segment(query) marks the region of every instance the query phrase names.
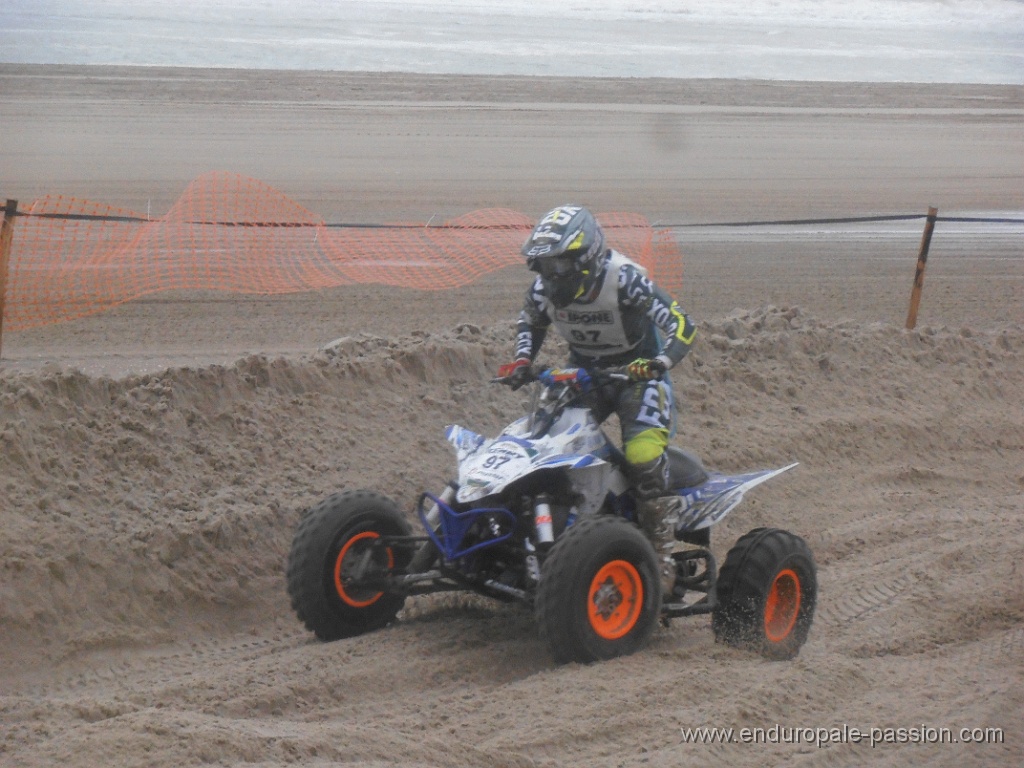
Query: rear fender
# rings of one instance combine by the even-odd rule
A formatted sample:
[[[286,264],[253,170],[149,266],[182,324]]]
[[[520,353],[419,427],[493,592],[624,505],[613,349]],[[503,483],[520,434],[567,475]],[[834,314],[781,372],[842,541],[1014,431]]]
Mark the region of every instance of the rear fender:
[[[738,475],[725,475],[711,472],[708,480],[697,488],[680,489],[676,492],[685,500],[686,505],[676,526],[677,536],[687,532],[708,528],[719,522],[740,503],[747,491],[797,466],[798,462],[780,468]]]

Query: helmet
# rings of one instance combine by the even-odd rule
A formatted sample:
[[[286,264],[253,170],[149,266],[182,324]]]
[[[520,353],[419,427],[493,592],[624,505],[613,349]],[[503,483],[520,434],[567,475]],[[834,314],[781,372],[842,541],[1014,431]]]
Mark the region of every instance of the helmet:
[[[548,212],[538,223],[521,249],[529,269],[539,273],[547,291],[548,296],[556,307],[565,307],[588,290],[596,278],[598,260],[606,251],[603,232],[592,213],[585,207],[578,205],[563,205]]]

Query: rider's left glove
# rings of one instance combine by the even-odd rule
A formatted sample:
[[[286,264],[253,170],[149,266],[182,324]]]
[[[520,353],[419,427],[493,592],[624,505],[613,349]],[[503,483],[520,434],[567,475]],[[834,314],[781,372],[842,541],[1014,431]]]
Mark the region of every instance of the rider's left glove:
[[[661,359],[657,358],[650,359],[644,358],[639,358],[630,363],[627,370],[631,379],[635,381],[647,381],[657,378],[667,371],[667,366]]]

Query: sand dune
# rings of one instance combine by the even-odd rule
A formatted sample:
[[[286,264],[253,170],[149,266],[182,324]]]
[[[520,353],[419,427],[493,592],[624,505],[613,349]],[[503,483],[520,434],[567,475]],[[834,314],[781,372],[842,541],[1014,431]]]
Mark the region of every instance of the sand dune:
[[[617,766],[625,758],[669,766],[711,755],[742,765],[764,760],[763,750],[682,746],[677,728],[721,722],[728,725],[935,724],[1003,726],[1009,740],[1002,746],[890,747],[882,762],[1010,761],[1018,722],[1020,661],[1024,650],[1020,503],[1024,477],[1019,460],[1024,423],[1017,384],[1024,375],[1024,329],[909,332],[887,325],[828,323],[794,308],[769,307],[704,323],[691,362],[676,375],[688,444],[716,468],[738,470],[801,460],[798,472],[758,492],[716,531],[713,545],[720,556],[745,529],[771,523],[805,535],[820,562],[821,600],[812,636],[797,663],[776,665],[714,644],[707,620],[676,621],[637,656],[589,668],[553,668],[528,611],[476,599],[422,598],[411,601],[396,625],[373,636],[319,646],[294,622],[283,588],[283,564],[300,509],[331,490],[371,485],[409,508],[417,493],[446,479],[452,460],[441,439],[444,424],[454,420],[491,433],[520,411],[519,397],[484,384],[511,330],[503,325],[400,338],[354,337],[308,358],[246,357],[229,366],[179,368],[116,380],[69,371],[6,373],[0,381],[5,420],[4,598],[5,678],[15,683],[2,702],[9,754],[32,766],[64,759],[86,765],[113,751],[126,766],[203,761],[283,763],[298,757],[362,764],[483,765],[489,754],[510,754],[508,765],[576,763]],[[858,762],[862,747],[845,746],[828,752]]]

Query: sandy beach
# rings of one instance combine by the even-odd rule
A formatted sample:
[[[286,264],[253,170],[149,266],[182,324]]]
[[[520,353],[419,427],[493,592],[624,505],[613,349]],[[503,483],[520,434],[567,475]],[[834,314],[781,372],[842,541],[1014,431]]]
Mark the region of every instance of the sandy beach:
[[[758,490],[712,534],[718,557],[754,526],[777,525],[804,536],[817,558],[821,594],[811,637],[796,662],[776,663],[715,643],[708,618],[675,620],[634,656],[592,666],[554,666],[527,610],[476,599],[413,598],[392,627],[360,638],[321,645],[296,622],[284,590],[284,561],[301,511],[336,489],[370,487],[411,508],[421,490],[438,490],[454,466],[442,429],[453,421],[490,434],[520,414],[522,398],[485,383],[512,349],[513,321],[529,278],[525,268],[503,269],[456,293],[355,285],[286,296],[161,293],[82,320],[4,335],[0,368],[0,764],[16,766],[326,765],[487,766],[891,765],[1012,766],[1024,760],[1024,520],[1024,249],[1020,226],[938,221],[916,330],[903,329],[924,221],[733,227],[716,223],[924,214],[931,205],[948,217],[1020,217],[1024,207],[1024,86],[993,86],[535,78],[11,65],[0,65],[0,194],[26,205],[47,193],[74,196],[159,216],[203,173],[221,169],[258,178],[333,223],[427,222],[493,206],[536,215],[571,199],[601,211],[635,212],[675,232],[685,259],[681,303],[699,324],[695,352],[672,373],[681,418],[677,441],[723,472],[801,462],[799,469]],[[863,729],[946,728],[960,743],[684,743],[681,728],[831,728]],[[1001,743],[968,743],[961,730],[1001,729]]]

